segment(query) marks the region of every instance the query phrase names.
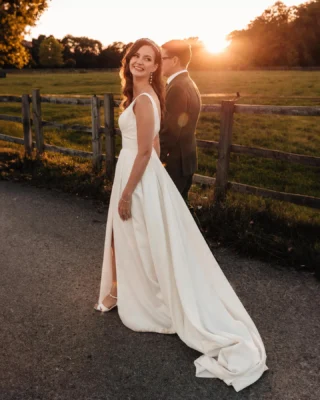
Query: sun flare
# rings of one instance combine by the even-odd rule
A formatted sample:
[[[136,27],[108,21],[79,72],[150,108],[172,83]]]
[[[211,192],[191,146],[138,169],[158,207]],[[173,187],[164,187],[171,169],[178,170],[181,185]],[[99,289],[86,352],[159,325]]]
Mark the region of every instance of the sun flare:
[[[216,37],[212,37],[214,38],[207,39],[203,41],[206,49],[207,49],[207,51],[214,54],[218,54],[224,52],[229,44],[230,42],[225,39],[224,38],[220,39]]]

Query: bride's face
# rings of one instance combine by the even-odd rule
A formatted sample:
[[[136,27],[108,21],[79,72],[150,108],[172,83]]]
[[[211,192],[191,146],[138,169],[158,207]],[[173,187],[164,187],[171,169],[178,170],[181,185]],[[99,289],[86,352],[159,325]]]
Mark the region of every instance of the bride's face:
[[[155,62],[155,53],[152,47],[147,45],[144,45],[138,49],[136,53],[134,53],[130,60],[129,65],[129,69],[133,76],[140,79],[145,78],[149,80],[150,74],[151,72],[155,72],[159,66]]]

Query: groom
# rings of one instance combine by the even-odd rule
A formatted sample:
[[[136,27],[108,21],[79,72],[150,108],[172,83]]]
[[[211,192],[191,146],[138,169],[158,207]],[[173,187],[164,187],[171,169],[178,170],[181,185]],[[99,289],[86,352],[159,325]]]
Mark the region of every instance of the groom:
[[[167,78],[165,105],[166,109],[160,132],[161,161],[186,202],[188,199],[188,193],[192,183],[193,175],[197,168],[197,160],[196,139],[195,134],[201,106],[201,100],[199,91],[196,85],[191,79],[187,70],[188,65],[191,59],[191,47],[185,40],[172,40],[162,45],[162,64],[163,74]]]

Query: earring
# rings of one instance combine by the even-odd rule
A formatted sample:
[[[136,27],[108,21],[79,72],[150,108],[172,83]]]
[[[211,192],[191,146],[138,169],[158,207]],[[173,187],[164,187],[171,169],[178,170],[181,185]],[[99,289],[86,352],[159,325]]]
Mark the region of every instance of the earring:
[[[152,85],[153,77],[153,72],[151,72],[150,75],[149,80],[149,84]]]

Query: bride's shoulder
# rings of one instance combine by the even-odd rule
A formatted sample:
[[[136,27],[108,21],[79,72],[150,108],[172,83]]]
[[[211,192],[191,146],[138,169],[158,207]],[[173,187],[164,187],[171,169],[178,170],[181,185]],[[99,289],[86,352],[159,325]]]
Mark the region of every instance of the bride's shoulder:
[[[141,110],[142,112],[152,108],[153,107],[152,102],[154,101],[151,94],[146,92],[145,92],[138,95],[134,101],[136,103],[133,105],[133,109],[136,114],[136,111]]]
[[[151,102],[155,102],[155,104],[158,100],[158,99],[157,95],[149,92],[144,92],[142,93],[136,97],[135,102],[137,104],[143,104],[145,105]]]
[[[140,93],[141,94],[137,96],[137,99],[143,97],[149,97],[153,98],[157,95],[153,92],[149,91],[148,92],[144,92]]]

